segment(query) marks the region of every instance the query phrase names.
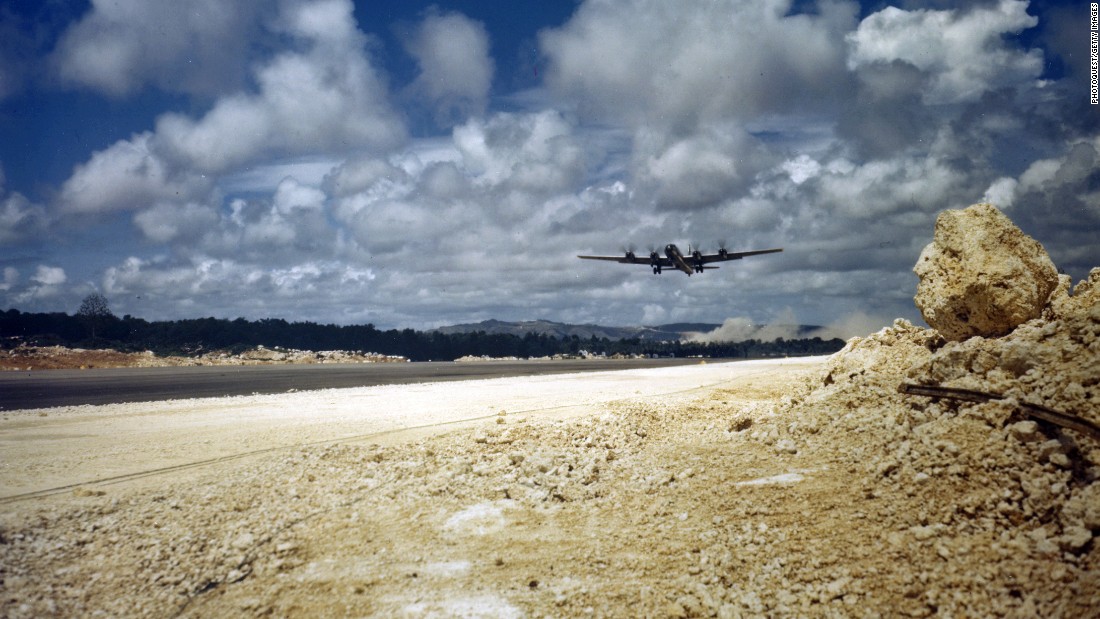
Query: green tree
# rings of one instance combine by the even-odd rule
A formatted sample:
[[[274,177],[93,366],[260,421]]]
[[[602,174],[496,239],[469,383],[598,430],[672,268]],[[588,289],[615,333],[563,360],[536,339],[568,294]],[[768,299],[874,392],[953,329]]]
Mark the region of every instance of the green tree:
[[[77,313],[78,318],[87,325],[91,332],[92,339],[96,339],[96,333],[97,329],[103,326],[116,318],[110,310],[107,298],[103,295],[97,292],[93,292],[85,297],[82,301]]]

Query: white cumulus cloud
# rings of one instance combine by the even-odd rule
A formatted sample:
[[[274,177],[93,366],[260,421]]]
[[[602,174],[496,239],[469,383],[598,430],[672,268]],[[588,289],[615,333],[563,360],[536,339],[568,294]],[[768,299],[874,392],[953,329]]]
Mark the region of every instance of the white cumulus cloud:
[[[33,240],[45,230],[50,222],[50,217],[43,206],[32,202],[26,197],[18,192],[7,193],[4,186],[5,178],[2,167],[0,170],[0,246],[27,242]]]
[[[748,119],[764,113],[796,109],[834,96],[845,82],[843,33],[856,24],[854,2],[819,2],[817,15],[786,15],[791,3],[781,0],[762,2],[731,0],[683,5],[656,0],[594,0],[584,3],[566,25],[540,34],[540,46],[550,61],[547,81],[552,89],[579,102],[582,109],[608,120],[636,125],[660,125],[678,133],[707,121],[736,118]]]
[[[929,80],[927,87],[917,91],[928,104],[956,103],[975,100],[987,91],[1006,86],[1017,86],[1037,79],[1043,68],[1042,52],[1038,49],[1016,50],[1001,38],[1008,34],[1015,34],[1037,25],[1037,18],[1027,13],[1027,0],[1000,0],[997,4],[966,9],[937,10],[921,9],[908,11],[891,6],[867,17],[847,39],[851,47],[847,65],[856,72],[869,65],[897,63],[913,67]],[[906,79],[909,88],[921,88],[920,80]],[[892,87],[904,88],[900,81]]]
[[[13,267],[5,267],[3,270],[3,280],[0,284],[0,291],[6,292],[14,288],[19,280],[19,271]]]
[[[473,119],[453,130],[454,145],[461,154],[464,168],[473,175],[477,182],[491,186],[505,185],[512,189],[532,191],[562,191],[574,187],[584,172],[584,150],[573,135],[574,128],[558,112],[547,111],[539,113],[522,115],[500,113],[486,120]]]
[[[254,160],[320,151],[362,148],[388,149],[404,140],[404,124],[390,104],[384,81],[364,51],[367,39],[356,29],[350,0],[329,0],[290,7],[281,22],[286,34],[298,38],[308,49],[281,53],[257,70],[258,93],[240,92],[220,100],[198,121],[182,114],[166,114],[157,120],[157,138],[164,155],[190,168],[216,174]]]
[[[489,38],[483,24],[458,13],[445,13],[434,9],[429,11],[423,22],[406,37],[405,44],[407,50],[416,60],[420,70],[419,75],[409,87],[409,92],[415,96],[423,98],[434,111],[436,122],[442,126],[449,126],[468,117],[482,115],[486,108],[494,70],[494,63],[489,54]]]
[[[219,98],[209,111],[197,119],[180,113],[167,113],[158,118],[155,131],[143,132],[94,154],[88,162],[79,165],[62,187],[61,202],[71,212],[96,212],[142,208],[164,200],[202,200],[218,176],[232,173],[249,164],[319,152],[364,149],[386,150],[404,141],[405,124],[392,106],[382,77],[365,54],[366,38],[356,29],[350,0],[324,0],[306,3],[284,2],[285,10],[275,22],[280,33],[293,37],[300,44],[293,50],[279,53],[256,69],[257,92],[240,91]]]
[[[583,116],[633,131],[632,172],[641,180],[651,182],[659,200],[670,207],[694,209],[714,205],[724,196],[746,189],[754,175],[771,164],[774,156],[764,144],[746,130],[747,125],[830,108],[841,101],[851,79],[845,65],[843,34],[855,26],[856,5],[852,2],[819,2],[816,14],[789,15],[789,1],[752,2],[735,0],[691,4],[690,8],[674,3],[650,0],[594,0],[583,4],[567,24],[540,34],[540,47],[549,60],[547,84],[555,95],[575,105]]]
[[[147,239],[157,243],[165,243],[194,240],[206,233],[218,222],[218,214],[214,209],[208,206],[191,202],[180,204],[172,202],[164,202],[155,205],[134,215],[134,223]]]
[[[33,305],[40,302],[56,300],[64,294],[68,277],[64,269],[65,268],[39,264],[24,287],[18,287],[18,271],[5,269],[4,274],[4,292],[13,293],[10,299],[20,306]]]
[[[64,32],[54,53],[53,62],[60,77],[67,83],[95,89],[117,97],[130,94],[147,84],[153,84],[165,90],[210,95],[240,86],[245,78],[250,40],[257,29],[258,16],[274,6],[274,0],[243,0],[231,2],[216,0],[191,0],[184,2],[169,0],[94,0],[88,13]]]
[[[95,153],[86,163],[76,166],[73,173],[61,188],[60,203],[66,211],[91,213],[124,210],[132,210],[166,200],[185,200],[201,198],[209,189],[211,182],[202,175],[184,170],[173,169],[156,150],[157,137],[149,131],[118,142],[106,149]]]
[[[31,276],[30,280],[44,286],[55,286],[63,284],[68,280],[64,269],[60,267],[55,267],[43,265],[39,265],[36,270],[35,274]]]

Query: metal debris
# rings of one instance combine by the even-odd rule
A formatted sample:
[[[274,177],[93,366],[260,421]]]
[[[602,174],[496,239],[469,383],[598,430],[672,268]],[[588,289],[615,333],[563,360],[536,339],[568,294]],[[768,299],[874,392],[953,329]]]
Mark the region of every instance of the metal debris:
[[[1018,401],[1018,405],[1028,416],[1049,422],[1064,428],[1071,429],[1091,437],[1100,441],[1100,426],[1088,420],[1072,414],[1060,412],[1041,405]],[[957,400],[980,403],[1006,399],[1003,395],[995,394],[973,390],[907,383],[903,383],[898,386],[898,391],[904,394]]]

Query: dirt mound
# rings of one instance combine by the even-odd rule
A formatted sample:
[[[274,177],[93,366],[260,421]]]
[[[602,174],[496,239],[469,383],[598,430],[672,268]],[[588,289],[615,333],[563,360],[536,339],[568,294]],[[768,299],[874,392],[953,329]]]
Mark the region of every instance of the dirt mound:
[[[1003,337],[973,337],[961,342],[948,342],[938,330],[918,328],[902,321],[867,338],[856,338],[832,359],[822,381],[791,414],[863,439],[848,461],[855,466],[853,482],[861,486],[872,505],[883,500],[874,518],[899,558],[928,557],[914,566],[915,583],[895,583],[910,587],[908,607],[923,599],[930,612],[1034,616],[1094,615],[1100,611],[1100,552],[1094,539],[1100,529],[1100,370],[1100,268],[1095,270],[1069,294],[1069,278],[1061,276],[1057,290],[1035,312],[1037,317],[1018,325]],[[897,392],[904,383],[994,396],[984,403],[912,396]],[[1027,404],[1050,409],[1082,419],[1086,431],[1071,430],[1031,416]],[[1010,289],[1018,283],[1010,279],[1001,284]]]
[[[33,346],[21,345],[7,350],[0,350],[0,370],[15,371],[22,371],[52,369],[66,369],[144,367],[167,365],[177,365],[168,359],[157,357],[151,352],[139,353],[125,353],[110,349],[84,349],[59,346]]]

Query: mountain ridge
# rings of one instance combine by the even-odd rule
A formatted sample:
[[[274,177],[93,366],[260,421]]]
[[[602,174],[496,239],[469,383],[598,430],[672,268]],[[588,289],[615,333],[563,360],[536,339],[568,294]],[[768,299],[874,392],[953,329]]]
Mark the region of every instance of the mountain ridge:
[[[569,324],[540,319],[525,321],[504,321],[490,319],[475,323],[466,323],[439,327],[427,331],[448,334],[484,332],[491,335],[506,334],[523,337],[530,333],[538,335],[548,335],[560,339],[576,336],[581,339],[590,339],[593,335],[598,339],[618,340],[637,338],[644,341],[674,341],[687,339],[690,334],[705,333],[713,331],[721,327],[719,323],[698,323],[684,322],[650,326],[626,327],[613,327],[590,324]],[[813,325],[790,325],[801,335],[820,328]]]

